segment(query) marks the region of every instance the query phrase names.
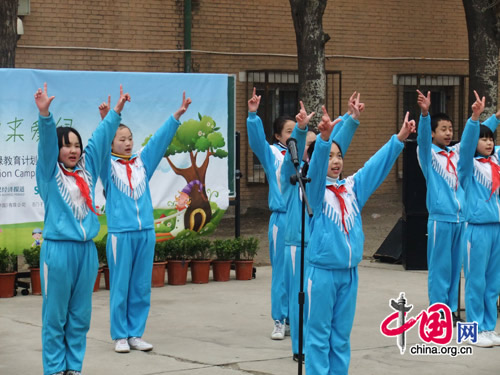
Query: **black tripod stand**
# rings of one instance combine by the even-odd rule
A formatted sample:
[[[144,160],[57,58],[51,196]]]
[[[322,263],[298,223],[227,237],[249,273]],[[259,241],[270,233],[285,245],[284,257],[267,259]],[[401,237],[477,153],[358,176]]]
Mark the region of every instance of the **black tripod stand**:
[[[293,162],[296,173],[290,177],[290,181],[294,186],[298,181],[299,185],[299,195],[301,191],[302,193],[301,228],[301,248],[300,271],[300,285],[298,297],[299,309],[299,342],[298,365],[298,374],[302,375],[303,353],[303,337],[304,305],[305,297],[303,289],[304,279],[304,257],[305,251],[304,247],[305,241],[305,214],[306,206],[309,217],[313,216],[311,208],[308,202],[307,195],[305,189],[305,184],[311,181],[310,179],[300,173],[298,168],[299,164],[298,160],[294,160]]]

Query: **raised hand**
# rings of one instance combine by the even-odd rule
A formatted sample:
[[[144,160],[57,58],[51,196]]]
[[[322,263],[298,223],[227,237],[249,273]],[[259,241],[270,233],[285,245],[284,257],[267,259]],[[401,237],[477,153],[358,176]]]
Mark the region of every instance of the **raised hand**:
[[[120,96],[118,101],[114,109],[118,114],[120,114],[124,107],[126,101],[130,102],[131,100],[131,98],[129,94],[128,93],[124,94],[122,85],[120,83]]]
[[[409,120],[409,112],[406,112],[405,118],[402,126],[397,136],[398,139],[402,142],[406,140],[411,133],[415,133],[416,131],[416,124],[414,120]]]
[[[256,94],[256,89],[254,86],[252,96],[248,102],[248,111],[251,112],[257,112],[257,110],[259,106],[261,98],[260,94],[258,97]]]
[[[297,114],[295,118],[299,126],[299,128],[304,129],[315,114],[315,112],[313,112],[308,115],[305,109],[304,105],[302,101],[300,101],[300,110],[298,114]]]
[[[485,108],[485,97],[480,98],[477,92],[474,89],[474,94],[476,98],[476,100],[472,105],[472,111],[473,113],[471,117],[473,121],[478,121],[480,116],[484,110]]]
[[[187,110],[189,106],[192,102],[190,98],[188,96],[187,100],[186,97],[185,92],[183,92],[182,103],[180,107],[174,114],[174,118],[177,120],[179,120],[180,116],[182,116]]]
[[[110,109],[110,105],[111,97],[112,96],[108,95],[108,100],[106,104],[106,102],[102,102],[99,106],[99,112],[102,120],[103,119],[104,119],[109,111]]]
[[[348,104],[348,114],[351,115],[354,119],[358,119],[361,113],[362,112],[363,112],[365,108],[365,104],[360,102],[360,93],[359,93],[355,91],[351,96],[349,99]]]
[[[429,91],[427,92],[427,96],[424,96],[423,93],[418,90],[416,90],[418,94],[417,102],[419,106],[421,109],[422,116],[427,116],[431,103],[431,92]]]
[[[44,83],[44,89],[39,88],[34,95],[35,101],[41,115],[46,117],[50,115],[49,108],[51,103],[55,96],[48,97],[47,90],[47,83]]]
[[[321,137],[324,141],[328,141],[331,134],[333,130],[334,126],[342,120],[341,118],[337,118],[334,122],[331,121],[325,106],[322,106],[322,110],[323,114],[322,118],[319,124],[318,125],[318,129],[320,133]]]
[[[360,112],[360,104],[359,100],[360,98],[360,94],[355,91],[352,95],[349,100],[348,107],[348,111],[351,115],[351,117],[355,119],[359,118]],[[363,110],[364,108],[364,103],[363,105]]]

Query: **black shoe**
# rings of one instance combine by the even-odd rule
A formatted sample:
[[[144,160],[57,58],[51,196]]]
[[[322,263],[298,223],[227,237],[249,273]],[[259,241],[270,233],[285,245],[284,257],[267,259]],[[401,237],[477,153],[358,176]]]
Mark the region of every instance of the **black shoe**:
[[[452,314],[453,324],[453,326],[456,327],[458,321],[459,322],[465,322],[465,320],[458,317],[458,316],[454,311]]]
[[[299,362],[299,355],[300,354],[296,353],[294,354],[293,355],[293,359],[295,362]],[[302,363],[305,363],[305,354],[302,354]]]

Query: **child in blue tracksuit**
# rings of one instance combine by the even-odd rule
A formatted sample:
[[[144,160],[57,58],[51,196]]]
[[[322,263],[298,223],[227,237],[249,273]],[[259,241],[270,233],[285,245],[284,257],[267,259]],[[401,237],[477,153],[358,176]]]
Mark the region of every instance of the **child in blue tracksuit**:
[[[288,284],[289,296],[289,314],[293,359],[298,361],[299,345],[299,303],[298,296],[300,289],[301,234],[302,230],[302,196],[298,183],[291,185],[290,180],[296,173],[289,151],[285,155],[281,171],[281,184],[283,197],[286,206],[285,251],[285,279]],[[343,121],[336,125],[332,133],[333,137],[341,128],[345,130],[338,137],[343,149],[347,149],[359,124],[358,118],[360,113],[359,106],[364,104],[359,102],[359,94],[356,100],[355,92],[349,101],[349,112],[343,117]],[[307,173],[307,149],[315,140],[315,133],[309,132],[306,139],[306,131],[299,131],[295,128],[293,136],[297,141],[298,156],[303,156],[302,174]],[[309,218],[306,213],[304,224],[304,248],[307,248],[309,237]],[[301,111],[298,116],[305,117],[305,112],[301,101]],[[307,262],[304,260],[304,278],[307,273]],[[303,326],[306,327],[307,317],[304,313]],[[323,105],[323,114],[329,119],[326,109]],[[304,304],[304,309],[308,308]],[[305,339],[305,329],[304,334],[303,339]]]
[[[306,283],[308,302],[308,320],[305,351],[307,355],[306,366],[306,375],[347,374],[350,360],[350,333],[352,328],[355,310],[358,281],[357,265],[362,259],[364,237],[360,213],[369,197],[385,179],[403,148],[403,142],[415,128],[414,121],[408,121],[408,112],[399,134],[394,135],[358,172],[346,179],[339,179],[343,166],[342,151],[336,142],[332,142],[330,135],[335,122],[322,121],[318,126],[321,136],[316,142],[310,164],[308,176],[312,179],[308,186],[308,195],[314,214],[311,223],[311,231],[308,250],[309,272]]]
[[[472,107],[473,114],[467,122],[462,138],[462,150],[458,168],[458,174],[465,191],[468,203],[466,217],[468,225],[466,231],[467,248],[464,266],[466,279],[465,294],[466,315],[469,322],[478,322],[478,334],[475,346],[488,347],[500,344],[500,335],[494,331],[497,321],[497,302],[500,291],[500,201],[499,197],[500,173],[498,149],[495,145],[493,132],[500,123],[500,111],[488,119],[483,125],[479,125],[479,118],[485,107],[485,98],[480,99],[475,91],[476,101]]]
[[[92,240],[97,234],[100,227],[93,203],[95,186],[101,167],[106,160],[111,142],[120,122],[120,113],[125,103],[131,98],[120,89],[120,98],[114,110],[110,112],[93,133],[83,153],[80,135],[75,129],[68,127],[57,127],[49,110],[53,97],[48,97],[46,83],[43,92],[40,88],[35,95],[35,102],[40,112],[39,121],[39,132],[40,136],[36,174],[38,188],[45,207],[43,238],[40,257],[43,304],[42,309],[42,353],[44,374],[80,374],[86,347],[86,334],[90,326],[92,293],[96,278],[98,266],[97,251]]]
[[[288,295],[284,275],[284,232],[286,225],[286,207],[281,192],[280,170],[287,149],[286,142],[291,135],[295,127],[295,121],[290,117],[278,117],[274,123],[274,135],[275,143],[271,145],[267,144],[262,122],[257,113],[261,97],[256,95],[256,91],[254,87],[252,96],[248,102],[247,130],[249,143],[252,150],[257,156],[264,168],[269,186],[269,194],[268,198],[269,208],[272,213],[270,218],[268,235],[269,243],[269,251],[272,268],[271,293],[271,315],[274,322],[274,328],[270,337],[275,340],[282,340],[285,336],[285,323],[288,316]]]
[[[429,214],[427,229],[428,233],[427,248],[428,278],[428,296],[430,305],[437,303],[443,303],[450,307],[451,311],[455,312],[458,307],[458,290],[464,250],[464,244],[463,236],[465,225],[464,219],[465,205],[464,191],[459,183],[456,169],[460,152],[460,144],[449,147],[453,134],[453,126],[450,118],[444,114],[437,114],[432,117],[432,123],[428,112],[430,107],[430,91],[425,97],[418,89],[418,103],[421,109],[417,140],[418,144],[417,154],[419,163],[427,183],[427,196],[426,201]]]
[[[430,305],[437,303],[445,303],[454,313],[458,307],[458,290],[465,246],[464,234],[465,230],[465,210],[466,202],[462,186],[459,182],[456,168],[459,160],[461,147],[460,143],[449,148],[453,135],[453,126],[450,118],[442,113],[434,115],[431,120],[428,112],[431,104],[430,91],[425,97],[418,89],[418,103],[421,109],[417,140],[418,144],[417,154],[419,163],[427,183],[427,194],[426,203],[429,214],[427,230],[428,235],[427,248],[428,272],[428,296]],[[452,317],[456,319],[456,313]]]
[[[150,139],[143,149],[133,154],[133,140],[131,130],[121,123],[111,144],[111,154],[107,164],[102,167],[101,178],[106,194],[106,209],[108,232],[106,250],[110,276],[110,325],[111,337],[115,342],[115,351],[121,353],[129,352],[130,348],[145,351],[150,351],[154,347],[142,339],[150,307],[151,282],[155,242],[153,207],[149,185],[149,181],[165,153],[180,124],[179,119],[187,110],[191,102],[190,98],[186,99],[184,92],[181,106]],[[110,104],[102,103],[99,108],[102,116],[107,112]]]

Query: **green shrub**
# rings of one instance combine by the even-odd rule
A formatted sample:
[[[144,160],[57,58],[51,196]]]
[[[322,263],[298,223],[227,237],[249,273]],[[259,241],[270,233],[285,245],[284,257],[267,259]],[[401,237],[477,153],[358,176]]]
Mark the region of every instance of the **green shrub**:
[[[183,260],[187,259],[186,250],[186,242],[185,244],[186,239],[181,240],[176,238],[175,239],[166,241],[163,242],[164,256],[165,260]]]
[[[106,245],[106,241],[104,240],[100,240],[102,241],[95,241],[95,245],[97,250],[98,259],[101,266],[102,265],[107,266]]]
[[[249,237],[241,240],[241,244],[240,259],[247,260],[253,260],[253,259],[257,253],[258,249],[258,246],[259,242],[257,238],[253,237]]]
[[[226,239],[224,240],[216,240],[212,242],[212,246],[211,247],[213,252],[218,260],[230,260],[234,259],[234,240],[232,239]]]
[[[213,254],[213,250],[212,249],[210,240],[196,236],[196,237],[187,238],[182,240],[185,254],[188,258],[200,260],[207,260],[211,258]]]
[[[161,242],[157,242],[155,243],[154,254],[154,262],[164,262],[166,259],[166,248],[167,244],[172,241],[165,241]]]
[[[34,247],[28,248],[23,250],[23,254],[25,258],[25,262],[28,264],[29,268],[39,268],[40,266],[40,253],[41,249],[39,245]]]
[[[11,253],[5,248],[2,250],[0,250],[0,273],[9,273],[13,272],[16,268],[17,264],[17,255]]]

